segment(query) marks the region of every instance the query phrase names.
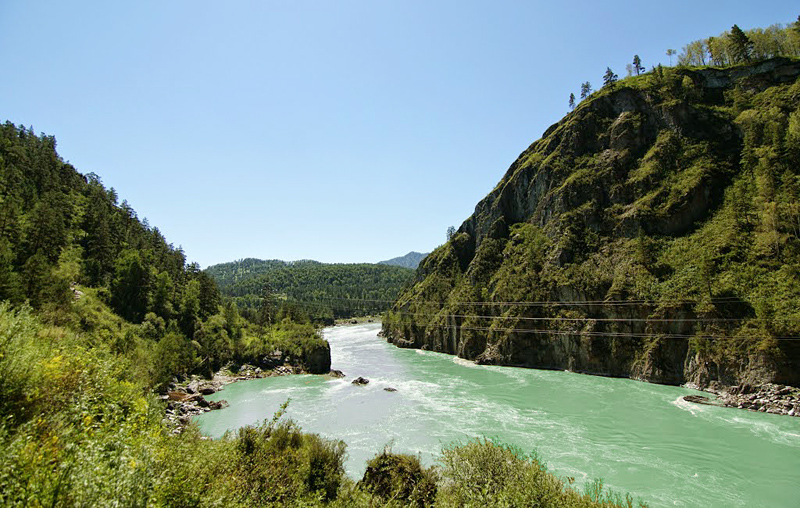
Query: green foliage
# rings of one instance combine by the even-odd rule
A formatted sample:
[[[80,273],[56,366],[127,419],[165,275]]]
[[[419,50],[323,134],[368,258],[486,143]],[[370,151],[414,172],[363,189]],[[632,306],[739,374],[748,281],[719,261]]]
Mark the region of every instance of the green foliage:
[[[602,490],[602,483],[597,483],[585,494],[580,494],[570,487],[571,478],[566,484],[548,472],[535,455],[526,455],[516,448],[497,444],[485,439],[478,439],[462,444],[453,444],[445,447],[442,452],[440,473],[443,479],[436,505],[445,507],[476,506],[499,507],[533,506],[564,507],[631,507],[634,503],[629,496],[624,498]]]
[[[414,285],[403,291],[383,322],[384,335],[398,344],[442,351],[481,361],[551,367],[551,358],[566,356],[565,367],[637,376],[644,358],[660,344],[658,337],[678,335],[672,355],[702,353],[700,360],[719,365],[725,383],[735,384],[749,376],[764,376],[766,371],[754,372],[751,365],[791,365],[769,372],[763,380],[792,384],[800,382],[798,349],[782,337],[800,337],[797,291],[800,282],[800,84],[795,80],[769,82],[773,72],[756,65],[729,72],[733,79],[726,88],[705,87],[710,71],[666,67],[619,81],[611,91],[605,86],[527,149],[461,229],[465,232],[431,253],[420,268]],[[553,354],[551,349],[566,339],[580,351],[591,342],[596,363],[576,365],[585,360],[579,353]],[[503,302],[551,302],[547,305],[508,305]],[[775,61],[780,68],[795,69],[793,61]],[[678,365],[672,382],[681,382],[683,373]],[[573,305],[580,300],[609,304]]]
[[[134,250],[127,250],[122,252],[116,262],[115,272],[111,284],[112,304],[118,314],[133,322],[141,322],[147,309],[149,282],[149,273],[139,253]]]
[[[166,242],[158,230],[140,221],[126,202],[118,203],[114,189],[105,189],[96,175],[83,176],[58,156],[54,138],[43,134],[38,136],[28,129],[7,122],[0,127],[0,257],[3,261],[0,271],[0,296],[18,304],[27,299],[35,309],[68,305],[71,295],[70,286],[77,284],[87,287],[108,289],[107,300],[118,314],[133,322],[140,322],[150,310],[169,321],[182,300],[182,294],[189,283],[196,280],[200,284],[198,317],[203,320],[218,312],[219,295],[213,281],[195,267],[186,267],[183,253]]]
[[[126,506],[164,505],[175,506],[248,506],[263,502],[294,504],[300,500],[311,504],[335,498],[345,475],[342,466],[345,445],[301,432],[292,422],[280,421],[281,412],[269,423],[239,430],[238,434],[214,442],[201,439],[194,427],[176,437],[162,427],[163,405],[129,376],[130,368],[125,358],[91,337],[41,323],[28,308],[10,310],[7,304],[0,304],[0,427],[0,505],[9,506],[106,506],[123,500]],[[183,353],[180,336],[171,332],[156,346],[160,354]],[[191,363],[184,358],[177,363]]]
[[[501,507],[509,500],[556,499],[563,503],[552,506],[613,506],[609,504],[593,504],[568,489],[558,495],[560,481],[516,455],[492,459],[494,453],[506,454],[506,448],[493,445],[475,461],[474,444],[447,447],[443,456],[443,482],[432,469],[423,467],[416,457],[383,452],[367,463],[367,472],[358,486],[344,475],[345,444],[302,432],[296,424],[283,418],[288,400],[271,419],[257,425],[244,427],[217,440],[206,440],[193,425],[176,435],[163,426],[163,402],[148,394],[145,385],[135,379],[127,356],[112,351],[97,334],[106,329],[96,324],[91,332],[77,334],[42,322],[29,307],[13,310],[0,303],[0,503],[4,506],[169,506],[173,507],[252,506],[440,506],[470,505],[475,498],[473,482],[479,482],[484,502]],[[187,350],[179,333],[169,332],[155,346],[157,356],[181,366],[192,364],[192,358],[180,358]],[[296,344],[290,335],[303,335],[302,325],[287,326],[281,333],[288,344]],[[467,462],[471,475],[463,475]],[[487,489],[485,485],[498,485],[500,489]],[[175,369],[164,365],[164,373]]]
[[[361,488],[377,496],[384,501],[395,500],[406,506],[424,507],[433,505],[436,498],[437,486],[437,476],[433,469],[423,467],[418,457],[405,454],[396,454],[386,449],[381,453],[369,460],[363,477],[359,484]]]
[[[223,295],[235,303],[244,317],[255,323],[267,323],[263,315],[264,300],[263,289],[268,286],[272,295],[270,315],[278,311],[282,301],[289,304],[294,303],[301,306],[303,311],[312,321],[331,324],[334,319],[378,313],[386,307],[386,302],[395,299],[403,287],[410,283],[415,271],[403,267],[377,264],[325,264],[312,261],[301,261],[291,262],[245,259],[240,261],[211,266],[205,272],[216,280]],[[283,312],[295,312],[291,307]]]
[[[642,64],[641,59],[640,59],[639,55],[634,55],[633,60],[633,69],[638,77],[643,71],[644,73],[645,68]]]
[[[753,49],[753,43],[743,31],[735,23],[731,29],[729,36],[730,46],[733,58],[735,63],[750,62]]]
[[[272,420],[255,427],[244,427],[237,430],[231,467],[235,472],[230,487],[236,501],[244,505],[257,505],[286,504],[298,498],[305,498],[311,501],[329,501],[335,498],[344,477],[343,463],[345,452],[344,442],[325,440],[314,434],[304,434],[292,421],[279,421],[286,403]]]
[[[580,96],[581,100],[585,99],[591,94],[592,90],[591,83],[587,81],[581,84],[581,89]]]
[[[714,37],[693,41],[684,46],[678,57],[678,64],[682,66],[726,66],[758,61],[780,56],[789,57],[800,56],[800,37],[795,32],[793,25],[787,27],[777,24],[764,29],[760,28],[744,31],[734,24],[731,30]]]
[[[617,74],[616,74],[608,67],[603,77],[604,87],[613,88],[614,84],[617,82],[618,78]]]
[[[258,363],[259,357],[246,357],[244,342],[254,342],[253,335],[292,336],[278,341],[285,350],[293,349],[287,341],[296,339],[303,343],[293,347],[301,353],[320,340],[313,329],[305,328],[290,335],[281,330],[251,330],[243,323],[235,303],[223,305],[215,280],[195,264],[187,265],[183,252],[169,244],[157,229],[140,220],[127,202],[118,203],[116,191],[104,187],[96,174],[82,175],[58,156],[53,138],[7,122],[0,127],[0,301],[6,300],[17,306],[27,301],[47,323],[88,335],[94,343],[129,361],[131,378],[151,388],[165,389],[172,379],[195,373],[208,374],[230,361]]]

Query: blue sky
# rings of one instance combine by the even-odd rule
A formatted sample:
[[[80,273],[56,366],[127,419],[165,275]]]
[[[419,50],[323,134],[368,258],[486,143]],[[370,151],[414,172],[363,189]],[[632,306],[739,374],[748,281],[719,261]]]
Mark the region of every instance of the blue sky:
[[[636,53],[647,67],[668,61],[665,51],[728,29],[735,23],[744,29],[794,21],[800,12],[795,1],[566,2],[454,1],[194,1],[78,2],[3,0],[0,4],[0,121],[8,120],[57,137],[59,153],[84,173],[94,172],[172,242],[203,266],[246,257],[319,260],[329,262],[374,262],[414,251],[429,251],[444,242],[447,226],[460,224],[501,177],[517,155],[567,112],[567,97],[588,79],[597,88],[608,65],[620,75]]]

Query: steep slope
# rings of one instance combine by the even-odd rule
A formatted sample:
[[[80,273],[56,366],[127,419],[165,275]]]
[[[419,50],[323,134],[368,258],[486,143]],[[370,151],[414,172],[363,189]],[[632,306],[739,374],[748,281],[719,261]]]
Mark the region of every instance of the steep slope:
[[[800,336],[800,88],[800,61],[780,58],[726,69],[660,68],[595,92],[518,157],[492,192],[483,199],[451,240],[428,256],[418,269],[415,285],[403,293],[385,319],[383,334],[396,345],[436,350],[487,363],[561,369],[671,383],[726,384],[776,382],[800,385],[800,342],[788,339]]]
[[[416,269],[421,261],[429,254],[412,251],[406,255],[379,262],[377,264],[399,266],[412,269]]]

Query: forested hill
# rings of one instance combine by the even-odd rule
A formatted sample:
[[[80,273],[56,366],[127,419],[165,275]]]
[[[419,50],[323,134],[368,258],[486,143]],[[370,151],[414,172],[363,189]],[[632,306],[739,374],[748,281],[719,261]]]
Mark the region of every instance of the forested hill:
[[[377,264],[400,266],[413,269],[417,268],[419,264],[428,254],[412,251],[405,255],[380,262]]]
[[[397,345],[441,351],[488,363],[564,369],[671,383],[726,384],[776,382],[800,386],[800,268],[800,59],[780,58],[758,61],[740,56],[737,66],[718,68],[661,67],[621,80],[607,74],[606,85],[586,98],[518,157],[504,176],[447,243],[430,254],[420,266],[416,283],[402,294],[384,322],[384,334]]]
[[[55,137],[42,134],[38,136],[31,130],[7,123],[0,127],[0,289],[0,299],[16,304],[28,301],[35,309],[56,311],[67,308],[74,296],[70,286],[77,283],[88,288],[103,288],[107,301],[120,316],[133,323],[140,323],[149,311],[167,321],[176,319],[187,336],[193,335],[196,321],[217,312],[219,296],[216,286],[195,264],[187,265],[184,253],[167,242],[158,229],[142,222],[126,201],[119,202],[115,189],[106,189],[95,174],[82,175],[57,155]]]
[[[336,318],[345,318],[384,311],[389,301],[394,301],[402,288],[411,283],[415,271],[404,267],[372,264],[329,264],[306,260],[288,262],[276,260],[261,260],[249,258],[238,261],[211,266],[204,271],[217,282],[223,295],[236,303],[242,314],[254,321],[258,321],[258,313],[265,304],[265,297],[296,304],[314,320],[329,323]]]
[[[152,388],[162,388],[173,378],[195,373],[207,374],[230,362],[249,362],[273,345],[267,344],[279,330],[249,331],[234,305],[224,305],[215,281],[193,263],[187,264],[183,251],[167,242],[159,230],[140,219],[126,201],[119,202],[116,190],[105,188],[96,174],[83,175],[57,154],[55,138],[7,122],[0,127],[0,302],[7,301],[13,310],[31,307],[37,317],[53,325],[62,326],[129,360],[134,368],[126,375]],[[316,336],[310,325],[293,335],[307,337],[312,344]],[[0,361],[4,355],[0,344]]]

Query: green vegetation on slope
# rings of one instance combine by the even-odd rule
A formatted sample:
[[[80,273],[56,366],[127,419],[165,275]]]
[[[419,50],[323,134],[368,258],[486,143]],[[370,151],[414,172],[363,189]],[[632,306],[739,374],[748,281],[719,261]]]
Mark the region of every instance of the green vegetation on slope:
[[[197,373],[207,375],[227,363],[255,363],[278,344],[287,347],[287,341],[305,345],[304,356],[328,347],[311,326],[282,322],[271,329],[253,327],[241,319],[234,303],[222,304],[216,282],[194,264],[187,265],[183,251],[168,244],[157,228],[139,220],[134,210],[124,201],[119,205],[114,189],[105,189],[96,175],[83,176],[57,155],[55,138],[7,123],[0,127],[0,298],[18,306],[26,302],[50,323],[93,335],[129,360],[140,371],[139,378],[152,387],[162,388],[174,377]]]
[[[800,61],[775,59],[729,69],[659,68],[600,89],[520,155],[497,186],[447,243],[431,253],[418,270],[418,282],[400,296],[394,310],[384,318],[384,333],[398,345],[429,348],[491,363],[561,368],[674,383],[800,383],[800,349],[797,341],[782,339],[800,336],[800,125]]]
[[[15,311],[0,303],[0,504],[7,507],[82,506],[248,507],[253,506],[418,506],[415,488],[390,499],[366,487],[360,488],[343,474],[344,443],[301,432],[296,424],[281,418],[283,409],[260,425],[245,427],[219,440],[203,439],[194,425],[177,435],[162,424],[164,405],[136,378],[136,366],[93,333],[80,333],[42,322],[28,306]],[[472,444],[448,449],[444,454],[437,504],[444,506],[470,505],[509,506],[509,500],[542,498],[560,501],[546,506],[627,506],[590,501],[596,493],[579,494],[567,489],[536,462],[489,443]],[[410,468],[387,468],[381,475],[404,484],[418,476],[435,480],[437,473],[421,468],[416,458],[409,458]],[[478,478],[491,478],[492,490],[475,490],[473,481]],[[425,500],[432,500],[437,487],[429,483]],[[502,463],[505,469],[497,470],[492,464]],[[462,477],[468,470],[475,478]],[[479,451],[481,462],[472,460]]]
[[[237,305],[243,315],[254,322],[259,322],[259,311],[264,306],[265,290],[290,304],[294,303],[315,322],[332,324],[334,319],[368,315],[384,311],[387,301],[395,300],[401,289],[413,280],[414,271],[403,267],[374,264],[327,264],[309,260],[290,262],[271,260],[244,259],[239,261],[211,266],[205,270],[218,284],[223,295]]]
[[[723,32],[717,36],[693,41],[684,46],[678,57],[678,65],[695,66],[703,66],[708,65],[723,66],[762,60],[782,56],[800,56],[800,15],[797,21],[785,27],[777,23],[765,29],[759,28],[744,31],[734,24],[730,31]]]
[[[401,506],[415,503],[417,498],[399,497],[388,500],[359,487],[343,473],[344,443],[304,433],[279,411],[273,419],[216,440],[205,439],[192,424],[181,433],[165,424],[165,404],[153,391],[166,388],[173,379],[195,373],[208,374],[226,364],[254,363],[278,349],[313,371],[328,371],[329,349],[312,325],[294,322],[291,308],[279,309],[270,327],[243,322],[234,303],[221,304],[215,281],[192,265],[186,266],[182,251],[169,246],[157,230],[140,221],[125,202],[118,206],[115,192],[104,188],[97,177],[83,177],[56,155],[54,139],[7,123],[0,128],[0,464],[0,505],[12,507],[65,506],[232,506]],[[573,506],[611,506],[565,491]]]

